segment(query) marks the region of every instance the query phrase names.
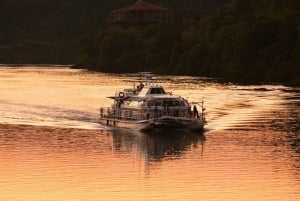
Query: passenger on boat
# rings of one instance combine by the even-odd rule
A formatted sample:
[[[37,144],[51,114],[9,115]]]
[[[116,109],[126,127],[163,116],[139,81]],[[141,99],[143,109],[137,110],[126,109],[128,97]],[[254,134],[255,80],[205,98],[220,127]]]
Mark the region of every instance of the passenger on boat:
[[[155,118],[159,117],[157,105],[155,103],[154,114],[154,118]]]
[[[197,118],[195,117],[199,118],[199,115],[196,105],[194,105],[193,110],[194,117]]]
[[[150,119],[151,109],[152,108],[148,107],[146,115],[146,119],[149,120]]]
[[[144,85],[141,81],[140,83],[137,87],[137,90],[138,92],[142,90],[144,86]]]

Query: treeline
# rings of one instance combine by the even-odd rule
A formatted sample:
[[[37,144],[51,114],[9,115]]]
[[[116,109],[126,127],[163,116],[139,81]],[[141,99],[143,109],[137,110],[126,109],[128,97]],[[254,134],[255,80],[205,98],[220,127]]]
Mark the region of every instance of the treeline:
[[[0,24],[2,28],[0,32],[0,63],[72,63],[78,60],[78,40],[83,34],[90,33],[104,26],[106,12],[116,6],[118,0],[54,0],[0,0]]]
[[[300,21],[300,0],[287,0],[283,1],[273,0],[233,0],[215,14],[198,21],[185,21],[179,24],[162,24],[144,27],[118,28],[108,28],[93,35],[82,39],[82,47],[81,58],[82,64],[92,70],[108,72],[133,72],[146,70],[164,74],[184,74],[201,76],[218,77],[225,81],[230,81],[246,83],[269,82],[280,82],[299,85],[300,51],[300,39],[299,35]]]
[[[78,63],[80,57],[78,49],[80,48],[79,40],[86,35],[92,36],[100,30],[104,30],[106,26],[106,18],[109,11],[133,4],[137,0],[0,0],[0,63],[71,63]],[[185,1],[179,0],[148,0],[150,2],[173,9],[183,9],[210,10],[222,4],[224,0],[189,0]]]
[[[300,25],[300,1],[296,0],[197,0],[149,0],[147,1],[175,10],[194,11],[208,11],[209,15],[197,21],[191,21],[187,20],[180,23],[158,24],[150,26],[121,28],[111,27],[106,24],[106,16],[109,11],[132,4],[137,0],[9,0],[0,0],[0,24],[2,28],[0,32],[0,63],[50,63],[67,64],[81,63],[80,67],[85,67],[92,70],[108,72],[134,72],[146,70],[164,74],[183,74],[200,76],[219,77],[226,81],[234,81],[247,83],[268,82],[281,82],[299,85],[300,47],[299,29]]]

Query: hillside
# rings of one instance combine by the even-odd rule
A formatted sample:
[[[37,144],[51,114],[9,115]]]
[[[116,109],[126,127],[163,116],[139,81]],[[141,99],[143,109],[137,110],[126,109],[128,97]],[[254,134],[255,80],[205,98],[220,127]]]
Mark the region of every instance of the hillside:
[[[201,76],[218,77],[225,81],[245,83],[277,82],[295,85],[300,85],[299,67],[300,63],[300,42],[299,38],[300,22],[299,1],[295,0],[278,1],[274,0],[233,0],[221,10],[198,21],[184,21],[178,24],[162,24],[145,27],[117,28],[106,29],[96,35],[85,38],[82,47],[82,63],[91,70],[110,72],[134,72],[146,69],[157,73],[174,74],[184,74]]]
[[[0,30],[0,63],[77,63],[79,60],[78,47],[78,43],[81,38],[85,36],[94,34],[106,27],[106,18],[109,11],[132,4],[136,1],[134,0],[56,0],[0,0],[0,25],[5,28]],[[173,0],[150,0],[150,2],[173,9],[202,10],[207,11],[222,5],[224,0],[191,0],[187,1]]]

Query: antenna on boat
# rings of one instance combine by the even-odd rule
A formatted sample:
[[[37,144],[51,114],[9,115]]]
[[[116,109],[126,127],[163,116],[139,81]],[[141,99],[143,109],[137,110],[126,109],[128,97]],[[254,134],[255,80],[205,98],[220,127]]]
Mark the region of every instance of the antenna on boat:
[[[142,81],[144,82],[146,86],[149,86],[152,80],[152,74],[153,76],[152,72],[148,72],[144,71],[146,72],[139,72],[138,74],[142,77]]]

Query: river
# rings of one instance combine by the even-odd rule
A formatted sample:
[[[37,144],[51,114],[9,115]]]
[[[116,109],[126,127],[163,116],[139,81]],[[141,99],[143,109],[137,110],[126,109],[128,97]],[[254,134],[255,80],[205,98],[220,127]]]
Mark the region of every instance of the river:
[[[52,200],[58,201],[127,200],[163,200],[182,201],[193,200],[214,201],[251,200],[268,201],[289,201],[300,200],[300,89],[278,85],[250,85],[222,84],[213,79],[183,76],[154,76],[154,82],[164,86],[166,90],[185,97],[195,104],[205,103],[207,124],[203,133],[193,133],[173,131],[162,133],[144,133],[136,131],[111,129],[96,123],[100,106],[111,106],[111,100],[105,97],[116,94],[115,92],[132,86],[136,75],[121,75],[98,73],[77,69],[71,69],[65,66],[36,66],[12,67],[1,65],[0,73],[0,200],[18,201],[31,200],[45,201]]]

